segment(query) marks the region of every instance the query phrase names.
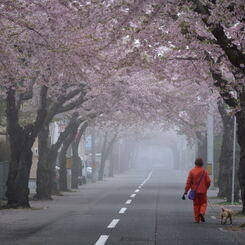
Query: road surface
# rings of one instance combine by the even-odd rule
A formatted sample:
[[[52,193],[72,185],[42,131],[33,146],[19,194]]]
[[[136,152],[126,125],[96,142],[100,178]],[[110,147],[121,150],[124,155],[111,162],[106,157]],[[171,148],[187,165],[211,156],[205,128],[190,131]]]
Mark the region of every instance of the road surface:
[[[186,174],[158,167],[139,171],[134,170],[99,183],[94,183],[81,187],[78,191],[51,201],[45,209],[26,211],[21,210],[9,211],[0,211],[0,245],[7,245],[203,245],[236,245],[245,244],[239,233],[225,231],[214,216],[218,215],[216,210],[210,207],[206,216],[207,222],[198,224],[193,223],[192,203],[188,200],[182,201],[181,197]]]

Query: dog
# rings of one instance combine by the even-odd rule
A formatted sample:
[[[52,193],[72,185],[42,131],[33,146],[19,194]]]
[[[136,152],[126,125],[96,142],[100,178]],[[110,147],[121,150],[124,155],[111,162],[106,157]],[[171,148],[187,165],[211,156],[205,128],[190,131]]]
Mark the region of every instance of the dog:
[[[228,219],[230,220],[230,224],[232,224],[232,218],[234,213],[233,212],[231,209],[224,208],[220,209],[222,210],[220,216],[221,220],[221,224],[226,224]]]

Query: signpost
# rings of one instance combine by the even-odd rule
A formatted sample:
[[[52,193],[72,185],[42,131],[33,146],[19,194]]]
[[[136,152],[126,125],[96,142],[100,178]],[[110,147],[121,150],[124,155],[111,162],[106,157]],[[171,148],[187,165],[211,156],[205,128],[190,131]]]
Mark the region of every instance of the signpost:
[[[236,117],[234,114],[234,123],[233,138],[233,158],[232,173],[232,197],[231,201],[233,205],[234,203],[234,199],[235,183],[235,179],[236,165],[235,167],[236,163],[236,157],[235,159],[236,155]]]
[[[211,187],[214,187],[214,166],[213,168],[214,160],[214,124],[213,113],[213,109],[212,105],[209,105],[209,108],[207,118],[207,166],[211,179]]]

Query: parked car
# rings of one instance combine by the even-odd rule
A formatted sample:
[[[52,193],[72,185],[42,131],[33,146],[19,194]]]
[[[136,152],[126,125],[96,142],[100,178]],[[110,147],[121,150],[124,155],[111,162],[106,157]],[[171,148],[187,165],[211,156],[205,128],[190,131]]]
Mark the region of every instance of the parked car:
[[[88,183],[87,182],[87,180],[85,176],[79,176],[78,179],[78,184],[81,185]]]
[[[79,185],[86,184],[87,182],[87,178],[88,178],[87,174],[87,170],[86,163],[84,162],[82,162],[80,172],[81,173],[78,178],[78,183]]]

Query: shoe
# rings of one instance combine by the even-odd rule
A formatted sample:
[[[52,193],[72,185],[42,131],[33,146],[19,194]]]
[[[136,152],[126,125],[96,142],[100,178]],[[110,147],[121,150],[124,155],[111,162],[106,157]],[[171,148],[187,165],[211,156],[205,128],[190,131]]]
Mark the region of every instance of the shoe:
[[[205,219],[203,214],[199,214],[200,220],[203,222],[205,222]]]

